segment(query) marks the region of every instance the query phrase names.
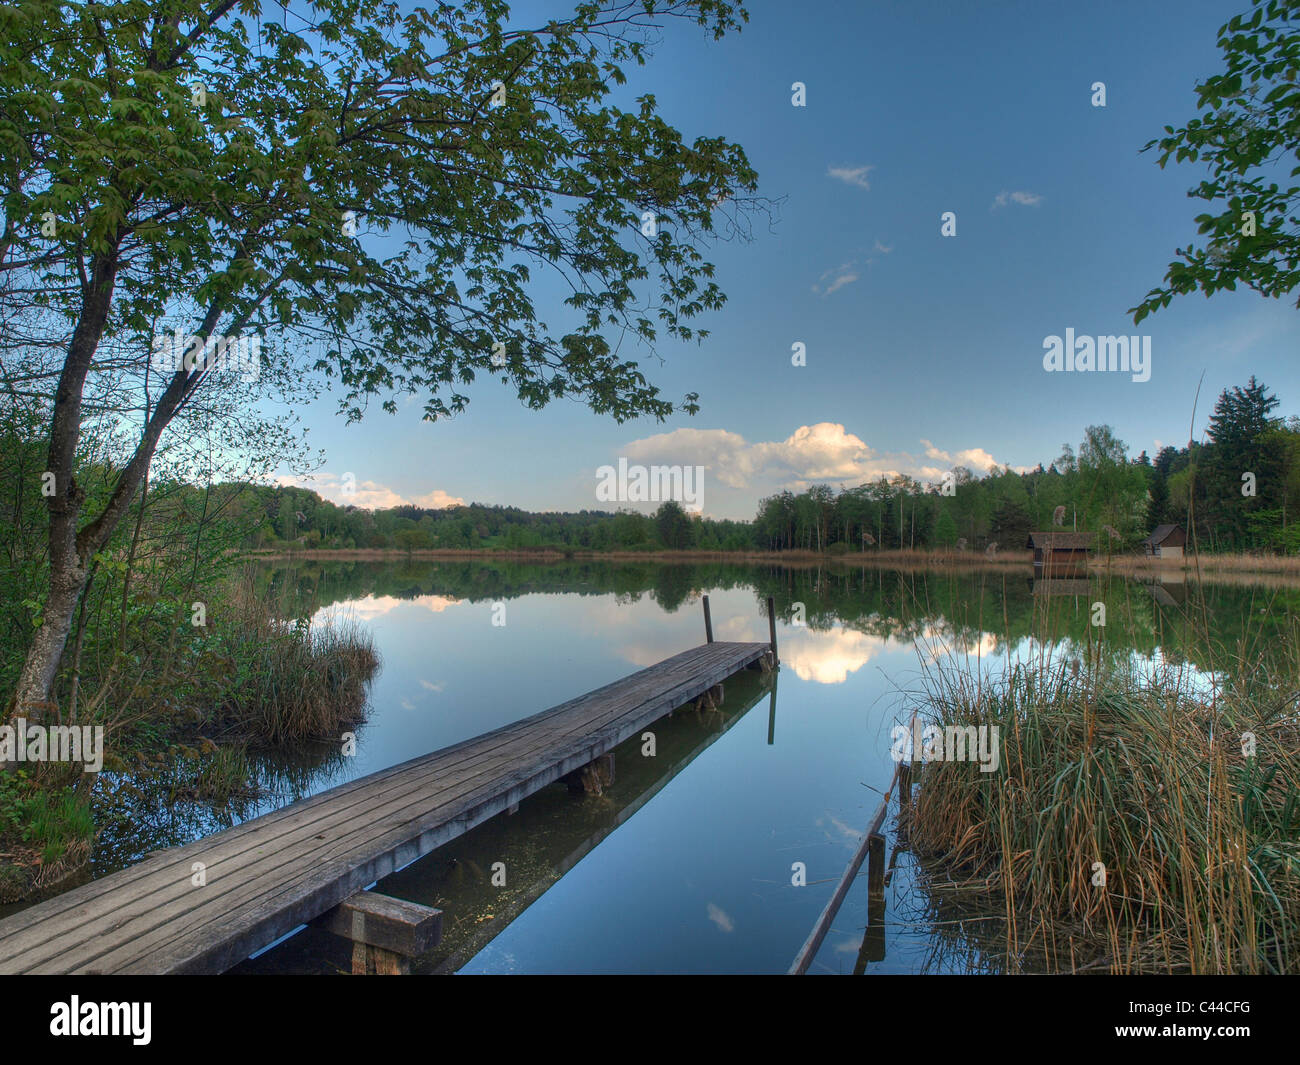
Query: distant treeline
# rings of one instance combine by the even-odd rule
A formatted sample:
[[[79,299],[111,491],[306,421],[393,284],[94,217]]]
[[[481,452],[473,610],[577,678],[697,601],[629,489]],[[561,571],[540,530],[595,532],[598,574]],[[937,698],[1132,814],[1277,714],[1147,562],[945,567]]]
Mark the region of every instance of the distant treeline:
[[[801,550],[834,554],[899,549],[1022,550],[1030,530],[1050,528],[1060,507],[1064,527],[1093,532],[1099,553],[1132,552],[1156,525],[1171,523],[1194,532],[1199,550],[1300,553],[1300,529],[1293,513],[1300,496],[1300,418],[1273,418],[1279,400],[1252,377],[1247,386],[1223,391],[1214,407],[1204,442],[1133,456],[1108,425],[1089,426],[1077,448],[1067,444],[1053,462],[1023,473],[996,467],[983,477],[960,465],[932,484],[901,475],[839,490],[822,483],[764,498],[751,522],[692,516],[676,502],[663,503],[654,514],[620,511],[540,512],[476,503],[437,510],[408,505],[376,510],[336,504],[307,489],[228,482],[203,487],[161,478],[148,490],[148,518],[133,529],[141,545],[158,538],[238,551],[262,549],[349,549],[639,552],[669,550],[728,552]],[[44,536],[44,510],[34,487],[28,505],[0,506],[0,524],[12,555],[18,542],[29,541],[23,554],[39,567]],[[26,468],[17,482],[35,486],[43,457],[37,444],[13,444],[6,465]],[[114,481],[112,468],[98,466],[81,471],[88,492],[106,491]]]
[[[1096,548],[1103,552],[1134,551],[1157,524],[1175,524],[1194,532],[1203,551],[1266,550],[1285,553],[1300,552],[1300,527],[1295,523],[1294,500],[1300,499],[1300,418],[1273,418],[1278,399],[1252,377],[1246,386],[1223,391],[1214,407],[1205,441],[1133,457],[1108,425],[1089,426],[1077,450],[1068,443],[1055,461],[1025,473],[995,468],[983,477],[958,465],[946,480],[926,484],[902,475],[839,490],[823,484],[762,499],[753,522],[691,517],[675,502],[664,503],[652,516],[629,511],[529,512],[517,508],[477,504],[434,510],[408,506],[372,511],[336,505],[305,489],[249,487],[247,503],[262,518],[250,530],[245,546],[427,550],[431,549],[682,550],[718,551],[797,550],[837,553],[898,548],[1022,549],[1030,530],[1048,528],[1062,506],[1064,526],[1097,533]]]

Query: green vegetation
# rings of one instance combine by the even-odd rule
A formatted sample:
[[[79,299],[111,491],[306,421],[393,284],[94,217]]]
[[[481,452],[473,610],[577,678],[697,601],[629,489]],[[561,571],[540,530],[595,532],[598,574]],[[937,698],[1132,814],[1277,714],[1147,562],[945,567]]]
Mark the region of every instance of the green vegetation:
[[[80,787],[44,787],[24,769],[0,775],[0,903],[18,900],[34,891],[53,887],[80,868],[88,858],[95,831],[87,790]]]
[[[1149,143],[1144,150],[1159,147],[1159,165],[1188,161],[1206,166],[1211,175],[1188,192],[1189,197],[1205,201],[1213,209],[1195,217],[1204,245],[1177,249],[1178,259],[1169,266],[1164,286],[1152,290],[1133,312],[1135,322],[1170,303],[1174,296],[1201,291],[1207,295],[1243,284],[1268,297],[1279,298],[1300,288],[1300,164],[1300,35],[1295,31],[1300,9],[1296,0],[1254,0],[1252,13],[1235,16],[1219,30],[1218,42],[1224,57],[1225,71],[1196,85],[1198,116],[1179,128],[1165,126],[1166,136]]]

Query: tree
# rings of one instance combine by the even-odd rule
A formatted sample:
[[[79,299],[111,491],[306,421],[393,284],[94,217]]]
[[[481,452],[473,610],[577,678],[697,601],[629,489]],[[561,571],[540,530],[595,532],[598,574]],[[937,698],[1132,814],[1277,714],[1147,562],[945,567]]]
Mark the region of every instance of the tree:
[[[1208,433],[1211,443],[1205,471],[1205,485],[1210,517],[1216,518],[1216,537],[1229,545],[1242,546],[1247,540],[1251,514],[1263,507],[1270,509],[1281,493],[1282,458],[1278,438],[1270,434],[1272,423],[1270,415],[1281,401],[1252,376],[1245,388],[1236,387],[1222,391],[1209,420]],[[1254,495],[1242,495],[1243,477],[1248,473],[1255,481]]]
[[[1012,499],[1007,499],[1000,504],[993,514],[990,524],[990,537],[1004,548],[1023,548],[1034,525],[1031,516],[1022,504]]]
[[[692,531],[692,521],[679,503],[668,499],[660,505],[654,516],[654,523],[657,536],[664,547],[674,551],[691,547]]]
[[[757,180],[741,148],[708,136],[686,143],[645,95],[627,112],[605,100],[627,63],[644,64],[654,16],[693,20],[720,38],[748,16],[728,0],[655,0],[614,8],[583,2],[572,16],[532,30],[508,26],[509,9],[494,0],[470,0],[407,12],[379,0],[314,0],[263,7],[257,0],[133,0],[114,4],[32,0],[0,8],[0,131],[5,232],[0,240],[1,342],[11,348],[10,323],[21,317],[34,355],[62,345],[62,363],[39,370],[48,387],[49,563],[41,619],[16,686],[15,705],[37,709],[48,700],[87,575],[136,497],[163,434],[183,410],[248,378],[296,380],[310,373],[339,379],[342,411],[357,420],[373,395],[394,412],[398,393],[421,396],[429,420],[457,413],[469,402],[460,389],[481,373],[504,379],[530,409],[569,396],[619,420],[697,410],[695,393],[669,402],[608,337],[699,339],[689,321],[725,302],[698,244],[718,234],[715,218],[744,238]],[[90,506],[75,466],[96,373],[130,385],[107,418],[142,411],[140,430],[103,503]],[[559,336],[538,319],[528,288],[533,264],[555,272],[570,286],[571,331]],[[229,338],[275,338],[282,350],[235,375],[223,361]],[[175,327],[177,346],[156,345]]]
[[[1146,511],[1146,524],[1149,530],[1153,530],[1159,525],[1169,521],[1171,506],[1170,495],[1167,478],[1156,472],[1151,478],[1148,489],[1148,499]]]
[[[957,524],[947,507],[942,507],[937,518],[934,533],[936,543],[945,547],[950,547],[956,544],[958,537],[958,531]]]
[[[294,498],[287,492],[282,495],[278,512],[276,524],[282,540],[291,541],[295,540],[298,534],[298,526]]]
[[[1187,193],[1212,205],[1213,209],[1195,219],[1206,244],[1177,249],[1178,260],[1170,264],[1163,287],[1154,288],[1132,312],[1135,322],[1171,302],[1174,296],[1201,290],[1207,295],[1242,283],[1266,296],[1281,297],[1300,287],[1300,182],[1300,104],[1300,36],[1294,25],[1300,17],[1300,0],[1254,0],[1253,14],[1235,16],[1219,30],[1218,40],[1227,69],[1195,86],[1201,115],[1177,130],[1166,125],[1166,136],[1147,143],[1144,151],[1158,145],[1162,169],[1170,159],[1205,163],[1212,175]]]

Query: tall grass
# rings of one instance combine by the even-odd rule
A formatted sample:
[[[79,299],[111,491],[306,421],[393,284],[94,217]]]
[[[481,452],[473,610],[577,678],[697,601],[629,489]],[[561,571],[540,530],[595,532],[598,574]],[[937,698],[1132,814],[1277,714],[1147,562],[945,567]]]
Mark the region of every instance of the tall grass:
[[[1300,972],[1300,733],[1294,688],[1260,680],[1257,668],[1236,673],[1253,678],[1249,689],[1221,683],[1184,667],[1139,665],[1092,653],[1071,661],[1045,654],[1008,665],[999,677],[942,655],[926,666],[923,685],[929,720],[937,725],[997,725],[1003,745],[999,771],[983,774],[975,762],[927,762],[909,827],[913,849],[925,858],[933,888],[980,896],[1005,913],[1009,958],[1028,950],[1045,955],[1054,968],[1104,968],[1116,972],[1163,971],[1210,973]],[[1246,733],[1254,736],[1256,754],[1243,755]]]
[[[235,591],[220,626],[224,653],[236,670],[222,685],[223,715],[247,741],[283,745],[336,736],[344,727],[361,721],[366,703],[366,685],[381,663],[370,633],[351,619],[329,618],[314,622],[310,619],[285,620],[290,614],[277,614],[245,584]]]

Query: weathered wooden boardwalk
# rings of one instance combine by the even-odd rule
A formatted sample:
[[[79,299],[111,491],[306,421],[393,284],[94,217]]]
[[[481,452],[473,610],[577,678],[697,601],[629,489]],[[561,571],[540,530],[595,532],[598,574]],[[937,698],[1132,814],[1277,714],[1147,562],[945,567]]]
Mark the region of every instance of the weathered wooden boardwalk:
[[[0,973],[178,973],[223,971],[298,927],[331,911],[363,889],[548,785],[594,761],[660,717],[698,697],[742,669],[755,665],[774,648],[772,644],[709,642],[550,709],[488,733],[329,790],[191,844],[158,853],[133,866],[0,920]]]

